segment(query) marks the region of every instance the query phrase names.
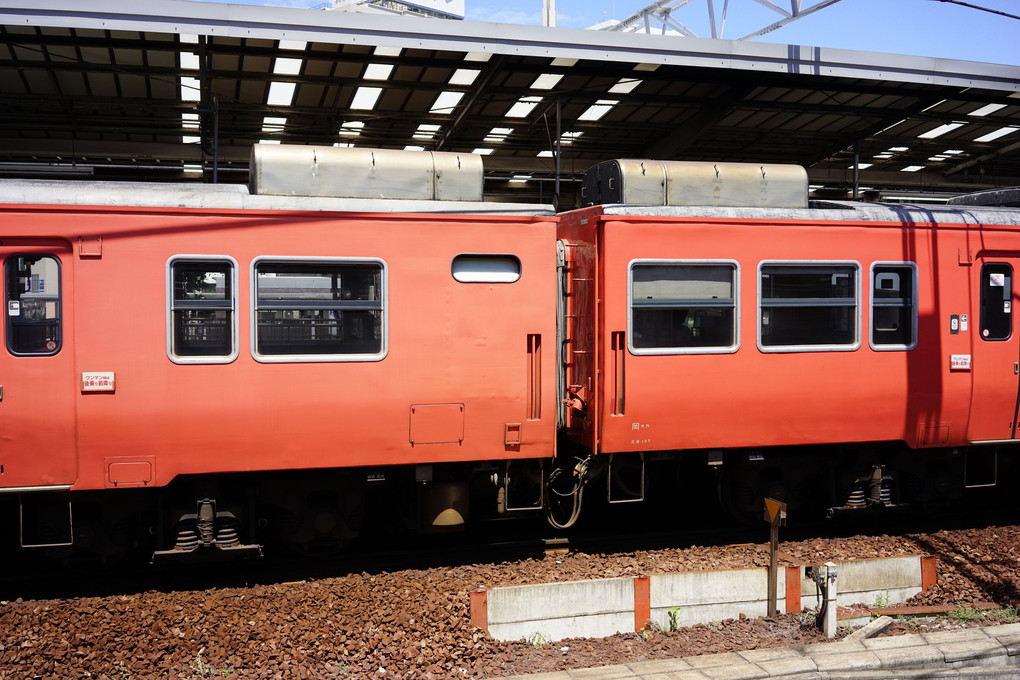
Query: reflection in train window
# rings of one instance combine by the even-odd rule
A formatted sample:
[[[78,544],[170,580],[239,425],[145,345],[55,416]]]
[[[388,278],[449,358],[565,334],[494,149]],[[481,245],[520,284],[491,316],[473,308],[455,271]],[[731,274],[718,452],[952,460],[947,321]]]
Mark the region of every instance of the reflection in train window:
[[[631,351],[638,354],[734,352],[738,345],[736,292],[738,288],[738,268],[734,262],[679,261],[638,261],[630,265],[630,327]]]
[[[878,350],[894,350],[911,349],[916,345],[917,309],[915,301],[917,284],[916,265],[909,263],[875,263],[872,267],[870,339],[872,348]]]
[[[60,265],[54,256],[25,254],[9,256],[5,265],[6,293],[6,325],[7,347],[10,353],[17,355],[47,356],[56,354],[60,351],[62,343]]]
[[[1008,340],[1012,333],[1012,267],[1007,263],[987,263],[981,267],[980,314],[980,333],[983,340],[990,341],[999,341]]]
[[[761,264],[760,269],[759,288],[759,345],[765,351],[797,351],[852,350],[859,346],[858,328],[859,266],[855,263],[812,263]]]
[[[451,269],[454,280],[464,283],[513,283],[520,279],[521,273],[521,262],[516,256],[499,254],[459,254],[453,260]]]
[[[285,360],[292,361],[344,361],[381,359],[385,352],[385,269],[380,261],[339,261],[259,260],[254,266],[255,307],[253,337],[255,357],[261,361]]]
[[[170,259],[168,282],[169,312],[168,357],[176,363],[226,363],[237,357],[236,283],[236,266],[233,260],[219,257],[184,256]]]

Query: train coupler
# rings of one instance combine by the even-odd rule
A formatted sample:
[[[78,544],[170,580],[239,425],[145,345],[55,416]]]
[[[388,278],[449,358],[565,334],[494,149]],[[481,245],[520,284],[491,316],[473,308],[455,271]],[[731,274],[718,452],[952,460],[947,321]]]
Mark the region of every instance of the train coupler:
[[[168,550],[159,550],[154,552],[151,560],[154,564],[186,559],[208,560],[258,557],[262,556],[262,546],[258,544],[241,544],[238,533],[239,522],[234,514],[228,511],[217,511],[215,500],[206,498],[196,502],[196,512],[182,515],[177,522],[177,534],[174,547]]]

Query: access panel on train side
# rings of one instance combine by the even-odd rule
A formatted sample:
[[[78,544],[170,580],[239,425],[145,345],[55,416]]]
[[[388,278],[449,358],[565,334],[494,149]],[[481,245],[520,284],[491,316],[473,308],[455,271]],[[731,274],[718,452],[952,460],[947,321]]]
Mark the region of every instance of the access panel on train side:
[[[823,223],[607,215],[602,220],[600,245],[601,287],[601,452],[614,452],[779,446],[838,442],[893,441],[917,442],[919,426],[946,425],[954,441],[962,440],[969,404],[969,381],[966,376],[951,383],[930,281],[935,267],[929,230],[887,225]],[[951,290],[942,297],[950,304]]]
[[[81,394],[78,405],[82,489],[123,485],[109,473],[113,463],[132,463],[127,472],[152,470],[154,476],[134,475],[131,485],[162,486],[178,475],[238,471],[360,467],[551,456],[554,452],[555,412],[556,320],[549,303],[557,290],[554,221],[531,217],[270,212],[214,213],[206,210],[113,210],[64,215],[65,227],[103,236],[102,256],[77,272],[78,314],[99,321],[78,332],[75,347],[81,369],[115,375],[116,390],[108,394]]]
[[[54,240],[5,238],[0,250],[0,261],[3,273],[4,317],[4,346],[0,351],[0,489],[60,487],[70,486],[77,480],[77,461],[74,398],[81,385],[74,372],[73,260],[69,243]]]

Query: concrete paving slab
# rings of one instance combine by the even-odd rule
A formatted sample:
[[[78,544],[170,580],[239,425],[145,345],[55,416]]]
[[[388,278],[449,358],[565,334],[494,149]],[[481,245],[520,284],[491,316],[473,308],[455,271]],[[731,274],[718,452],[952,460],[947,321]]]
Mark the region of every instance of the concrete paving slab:
[[[614,665],[601,667],[575,670],[569,671],[572,680],[617,680],[630,679],[638,677],[626,665]]]
[[[983,640],[977,639],[941,643],[934,646],[944,654],[945,663],[951,663],[984,659],[997,656],[1006,656],[1004,647],[996,640],[987,638]]]
[[[873,670],[880,670],[882,665],[877,656],[871,652],[864,651],[851,653],[814,655],[810,656],[820,672],[827,672]]]
[[[692,668],[700,670],[707,667],[747,663],[740,655],[734,652],[729,653],[713,654],[687,658],[686,660]]]
[[[673,673],[667,673],[666,676],[669,680],[707,680],[706,676],[699,671],[695,670],[686,670]]]
[[[769,673],[761,668],[754,664],[742,663],[727,665],[713,666],[697,669],[711,680],[759,680],[769,677]]]
[[[1008,656],[1015,656],[1020,654],[1020,635],[1010,635],[1006,636],[997,636],[993,637],[1006,649]]]
[[[803,648],[805,652],[813,657],[832,654],[862,653],[868,651],[861,641],[849,640],[845,640],[836,642],[812,644]]]
[[[920,635],[914,634],[905,634],[903,635],[896,635],[889,637],[868,639],[861,642],[865,648],[871,651],[882,649],[893,649],[923,646],[928,644]]]
[[[919,647],[903,647],[871,650],[879,660],[883,669],[908,668],[942,668],[945,664],[944,654],[936,647],[927,645]]]
[[[807,657],[801,656],[765,661],[760,661],[757,665],[774,677],[791,675],[799,673],[812,673],[817,671],[817,666],[813,660]]]
[[[676,672],[686,670],[690,670],[693,668],[683,659],[665,659],[663,660],[645,661],[626,664],[629,669],[634,673],[643,677],[648,674],[659,673]]]
[[[750,663],[757,663],[765,661],[793,658],[799,658],[803,657],[803,653],[793,648],[782,647],[772,648],[740,651],[735,652]]]
[[[984,632],[984,628],[967,628],[969,629],[947,630],[921,634],[927,643],[932,644],[938,644],[942,642],[953,642],[965,640],[972,640],[987,639],[991,636]]]
[[[1010,624],[1004,624],[990,627],[985,631],[991,636],[997,637],[1008,636],[1020,636],[1020,623],[1012,623]]]

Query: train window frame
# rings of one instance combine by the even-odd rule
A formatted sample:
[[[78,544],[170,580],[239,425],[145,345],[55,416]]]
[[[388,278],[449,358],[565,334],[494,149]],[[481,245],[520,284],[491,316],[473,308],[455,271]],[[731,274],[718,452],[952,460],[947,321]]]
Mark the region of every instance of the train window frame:
[[[4,293],[6,306],[5,315],[5,343],[8,351],[12,356],[25,357],[47,357],[56,355],[62,350],[64,337],[63,310],[63,269],[60,257],[52,253],[42,253],[26,252],[22,253],[12,253],[5,258],[4,267]],[[26,258],[32,258],[37,261],[44,259],[52,261],[56,268],[57,289],[55,300],[48,299],[52,296],[39,297],[35,302],[42,302],[45,316],[41,321],[37,319],[27,320],[27,307],[22,295],[38,295],[45,291],[19,291],[16,298],[12,297],[12,279],[25,278],[16,276],[20,269],[12,270],[12,263],[17,263]],[[28,351],[15,347],[16,328],[42,327],[47,325],[56,327],[56,338],[46,337],[40,351]],[[55,321],[50,321],[49,303],[54,304],[53,311]],[[45,280],[40,280],[41,285],[45,286]],[[33,310],[41,308],[34,304]]]
[[[226,255],[181,254],[172,256],[167,260],[166,269],[166,326],[167,330],[166,351],[169,360],[176,364],[226,364],[235,361],[239,355],[238,272],[238,265],[235,259]],[[176,312],[195,311],[203,309],[228,312],[230,318],[227,324],[230,334],[230,351],[225,354],[178,354],[176,344],[176,326],[174,316]],[[186,304],[174,299],[175,283],[174,277],[175,266],[179,264],[213,263],[228,266],[230,270],[230,298],[224,301],[206,300]]]
[[[741,344],[740,329],[740,294],[741,268],[738,261],[730,259],[675,259],[640,258],[632,260],[628,265],[627,318],[627,334],[628,352],[637,356],[704,354],[731,354],[737,352]],[[676,345],[657,347],[639,347],[635,345],[635,328],[634,311],[643,307],[650,309],[732,309],[732,343],[725,345],[686,346]],[[714,304],[700,300],[710,301],[714,298],[704,298],[664,301],[660,303],[641,304],[634,298],[634,270],[646,266],[704,267],[730,268],[732,273],[731,280],[732,298],[720,299]]]
[[[869,346],[874,351],[908,351],[913,349],[917,346],[918,338],[918,268],[915,262],[903,261],[875,261],[870,268],[869,331]],[[910,343],[882,342],[875,338],[877,327],[875,319],[876,315],[876,308],[910,308]],[[880,274],[889,272],[880,272],[881,269],[908,269],[911,273],[910,298],[881,298],[876,296],[877,286]]]
[[[325,363],[348,362],[372,362],[384,360],[388,353],[388,318],[389,314],[388,295],[388,266],[384,259],[369,257],[313,257],[291,256],[259,256],[252,261],[250,269],[251,302],[250,315],[250,347],[252,358],[261,363]],[[259,350],[258,324],[259,312],[267,309],[266,305],[260,305],[259,286],[259,265],[335,266],[340,265],[373,265],[379,267],[379,282],[378,301],[331,301],[324,308],[320,301],[314,308],[309,301],[298,301],[297,308],[293,304],[288,308],[295,309],[304,306],[308,311],[341,310],[345,307],[358,307],[357,311],[379,311],[379,348],[377,352],[319,353],[268,353]]]
[[[1009,341],[1013,336],[1012,305],[1014,287],[1014,270],[1011,264],[1007,262],[984,262],[980,270],[979,309],[979,334],[982,340],[988,342],[1002,342]],[[988,316],[992,302],[1005,302],[1002,314],[1008,315],[1005,320],[1005,325],[1008,331],[1005,335],[1000,334],[992,335],[989,329]],[[1000,295],[998,299],[993,300],[988,297],[992,288],[1007,286],[1005,279],[1002,286],[994,286],[991,282],[991,276],[986,276],[986,271],[994,268],[1003,268],[1008,278],[1008,290],[1004,290],[1005,295]]]
[[[757,346],[762,353],[835,352],[850,352],[858,350],[862,344],[861,333],[861,302],[862,298],[861,263],[855,260],[765,260],[758,263],[757,280]],[[853,310],[850,316],[854,324],[852,341],[843,343],[829,343],[807,342],[799,344],[766,344],[763,340],[764,310],[775,308],[797,308],[849,307]],[[763,292],[763,277],[769,267],[781,267],[808,270],[822,268],[852,268],[854,275],[853,298],[840,297],[824,298],[767,298],[780,302],[767,305]],[[839,274],[834,271],[834,276]]]

